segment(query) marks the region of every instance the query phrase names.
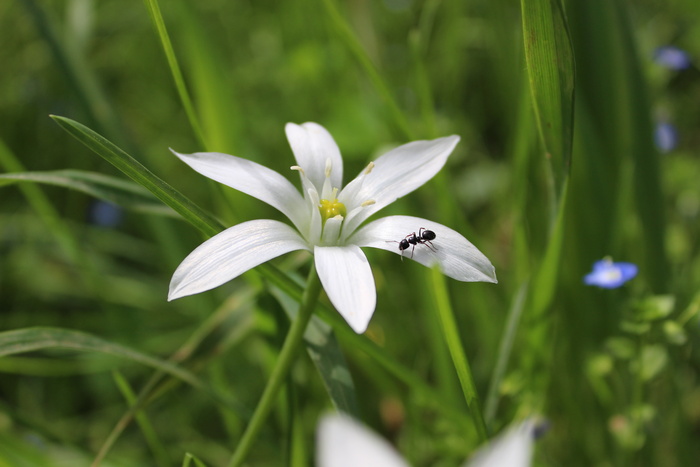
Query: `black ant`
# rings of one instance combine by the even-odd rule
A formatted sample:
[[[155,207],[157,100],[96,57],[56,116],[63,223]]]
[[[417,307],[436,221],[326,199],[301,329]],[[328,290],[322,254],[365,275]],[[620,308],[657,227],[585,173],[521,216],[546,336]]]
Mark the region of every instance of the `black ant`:
[[[438,251],[430,241],[436,239],[436,234],[432,231],[421,227],[417,235],[413,232],[400,241],[394,241],[395,243],[399,243],[399,249],[401,253],[401,259],[403,259],[403,252],[411,246],[412,246],[411,257],[412,260],[416,244],[417,245],[424,245],[434,252]]]

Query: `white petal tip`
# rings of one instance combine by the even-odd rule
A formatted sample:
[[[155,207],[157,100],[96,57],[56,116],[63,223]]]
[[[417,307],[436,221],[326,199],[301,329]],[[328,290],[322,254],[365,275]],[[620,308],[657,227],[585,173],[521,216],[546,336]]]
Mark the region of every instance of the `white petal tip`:
[[[360,324],[348,322],[348,323],[354,331],[358,334],[362,334],[367,330],[368,326],[369,323],[361,324]]]

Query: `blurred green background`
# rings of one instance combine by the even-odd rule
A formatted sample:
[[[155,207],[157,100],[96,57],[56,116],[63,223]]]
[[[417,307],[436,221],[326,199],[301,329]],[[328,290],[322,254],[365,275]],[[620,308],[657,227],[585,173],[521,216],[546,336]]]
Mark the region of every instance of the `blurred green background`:
[[[221,151],[254,160],[290,177],[293,159],[284,134],[284,123],[319,122],[335,137],[345,160],[345,183],[387,148],[410,141],[457,134],[462,140],[437,179],[381,212],[426,217],[460,231],[494,262],[500,284],[446,282],[490,429],[494,432],[521,416],[537,412],[549,420],[549,430],[537,445],[536,466],[689,466],[700,458],[699,256],[700,170],[700,3],[694,0],[651,1],[593,0],[558,3],[496,0],[273,1],[169,0],[159,5],[202,131],[199,136],[185,110],[146,3],[109,0],[13,0],[0,3],[0,171],[5,173],[81,170],[127,180],[119,171],[63,131],[48,114],[70,117],[103,135],[227,225],[255,218],[282,219],[274,209],[196,174],[168,152]],[[102,465],[181,465],[187,451],[208,465],[224,465],[246,425],[278,353],[289,322],[267,281],[253,272],[205,294],[167,303],[168,282],[177,265],[205,237],[141,193],[113,198],[121,207],[82,191],[74,177],[60,187],[54,172],[49,185],[0,178],[0,466],[90,465],[129,406],[126,386],[139,393],[157,371],[137,359],[103,353],[109,342],[164,360],[180,350],[174,359],[230,403],[170,376],[148,389],[143,416],[120,432]],[[378,306],[366,336],[357,338],[337,328],[363,420],[396,445],[414,465],[458,465],[478,445],[434,309],[429,270],[381,251],[367,251],[378,288]],[[285,465],[296,445],[311,460],[316,420],[332,404],[313,365],[302,357],[249,457],[249,465]],[[559,40],[556,76],[574,93],[538,96],[557,114],[554,127],[533,112],[532,62],[525,59],[526,44],[543,39],[537,24],[523,34],[523,10],[534,18],[551,5]],[[582,277],[605,255],[639,265],[640,275],[618,290],[603,290],[584,285]],[[365,338],[431,388],[429,394],[395,375],[354,343]],[[101,340],[92,352],[57,333],[31,333],[38,326],[81,331]],[[690,66],[675,70],[655,59],[655,50],[669,44],[687,52]],[[653,137],[660,123],[671,123],[678,134],[671,147],[660,147]],[[309,260],[305,255],[289,255],[273,262],[291,275]],[[7,332],[26,329],[20,343],[9,343]],[[49,340],[59,348],[28,353]],[[551,151],[551,138],[560,142],[563,153]],[[127,210],[143,198],[148,206]]]

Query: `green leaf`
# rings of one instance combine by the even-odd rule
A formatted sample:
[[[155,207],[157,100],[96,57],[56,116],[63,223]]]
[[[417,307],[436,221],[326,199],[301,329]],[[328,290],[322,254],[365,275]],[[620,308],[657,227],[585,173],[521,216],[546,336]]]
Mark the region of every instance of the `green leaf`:
[[[671,314],[675,306],[675,296],[671,295],[656,295],[644,299],[636,305],[637,312],[635,317],[643,321],[653,321],[664,318]]]
[[[220,232],[224,227],[213,217],[167,183],[155,175],[127,153],[102,136],[83,125],[68,118],[52,115],[51,117],[65,130],[79,141],[109,162],[128,176],[137,183],[147,189],[159,199],[172,208],[186,220],[194,225],[200,230],[211,236]]]
[[[687,335],[683,328],[675,321],[668,320],[663,323],[662,328],[665,336],[668,342],[675,345],[684,345],[687,341]]]
[[[539,132],[552,172],[556,199],[560,196],[570,170],[573,132],[574,88],[574,58],[567,23],[560,0],[521,0],[522,19],[526,62],[534,108]]]
[[[146,190],[140,186],[125,180],[97,173],[75,170],[57,170],[59,171],[10,173],[0,175],[0,186],[21,182],[34,182],[64,187],[76,190],[131,210],[173,217],[179,217],[173,210],[165,206]]]
[[[625,337],[610,337],[605,343],[606,348],[615,358],[625,360],[631,359],[634,355],[636,351],[636,347],[634,342],[632,339]]]
[[[639,361],[639,370],[641,378],[645,381],[648,381],[652,379],[661,372],[668,362],[668,354],[666,350],[663,346],[657,344],[646,346],[642,349]]]

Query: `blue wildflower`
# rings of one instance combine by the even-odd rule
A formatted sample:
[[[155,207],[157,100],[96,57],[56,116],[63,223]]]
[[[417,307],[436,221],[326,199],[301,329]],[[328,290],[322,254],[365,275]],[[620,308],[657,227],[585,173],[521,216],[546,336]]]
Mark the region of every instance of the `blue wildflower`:
[[[688,68],[691,63],[688,54],[682,49],[672,46],[664,46],[656,49],[654,53],[654,59],[656,63],[673,70],[682,70]]]
[[[584,277],[584,282],[588,285],[592,285],[607,289],[617,288],[637,275],[638,268],[635,264],[624,262],[613,262],[609,257],[602,260],[596,261],[593,266],[593,271]]]
[[[675,126],[668,122],[662,121],[657,123],[654,133],[654,138],[656,146],[661,152],[666,153],[672,151],[677,146],[678,140],[677,131]]]
[[[95,200],[90,207],[89,218],[91,223],[101,227],[111,228],[116,227],[122,222],[124,215],[123,209],[119,206],[100,200]]]

